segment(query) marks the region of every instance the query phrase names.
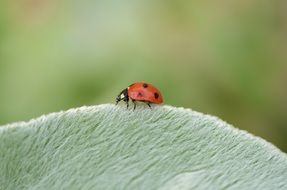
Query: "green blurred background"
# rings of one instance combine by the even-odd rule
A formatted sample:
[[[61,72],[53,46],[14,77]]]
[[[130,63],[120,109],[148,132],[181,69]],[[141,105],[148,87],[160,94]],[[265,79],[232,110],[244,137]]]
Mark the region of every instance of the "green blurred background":
[[[273,143],[281,149],[287,152],[287,28],[287,2],[282,0],[239,0],[235,1],[225,0],[197,0],[193,1],[175,0],[140,0],[135,1],[121,0],[1,0],[0,5],[0,124],[30,119],[48,113],[80,106],[107,103],[113,103],[117,94],[128,85],[136,81],[146,81],[154,84],[162,91],[167,105],[181,106],[217,116],[239,128],[246,130]]]

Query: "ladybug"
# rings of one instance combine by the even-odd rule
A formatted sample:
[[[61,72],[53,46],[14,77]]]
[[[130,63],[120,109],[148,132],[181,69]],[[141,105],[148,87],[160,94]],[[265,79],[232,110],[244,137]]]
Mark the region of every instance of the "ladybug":
[[[151,103],[157,104],[161,104],[163,102],[163,98],[160,92],[156,87],[151,84],[150,84],[143,82],[137,82],[132,84],[120,92],[116,99],[116,105],[122,100],[126,102],[127,106],[128,109],[129,105],[129,99],[131,99],[134,105],[134,110],[136,107],[136,101],[144,102],[145,103],[151,108]]]

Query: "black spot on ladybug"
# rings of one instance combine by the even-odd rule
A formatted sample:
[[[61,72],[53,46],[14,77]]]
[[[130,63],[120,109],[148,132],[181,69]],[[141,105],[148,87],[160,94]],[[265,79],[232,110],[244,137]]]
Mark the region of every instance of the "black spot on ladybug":
[[[140,97],[144,96],[143,95],[140,91],[137,96]]]
[[[148,84],[144,83],[143,82],[143,87],[146,88],[148,87]]]
[[[155,99],[158,99],[159,95],[159,94],[155,92],[154,95]]]

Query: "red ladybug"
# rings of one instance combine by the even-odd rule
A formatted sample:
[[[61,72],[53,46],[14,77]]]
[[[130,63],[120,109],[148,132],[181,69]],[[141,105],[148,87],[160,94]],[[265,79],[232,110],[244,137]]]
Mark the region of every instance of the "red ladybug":
[[[116,99],[116,105],[122,100],[126,102],[128,109],[129,103],[129,99],[131,99],[134,105],[134,109],[136,108],[136,104],[135,101],[139,101],[144,102],[151,108],[151,103],[157,104],[161,104],[163,102],[163,98],[160,92],[156,87],[151,84],[150,84],[143,82],[137,82],[130,85],[130,86],[120,92]]]

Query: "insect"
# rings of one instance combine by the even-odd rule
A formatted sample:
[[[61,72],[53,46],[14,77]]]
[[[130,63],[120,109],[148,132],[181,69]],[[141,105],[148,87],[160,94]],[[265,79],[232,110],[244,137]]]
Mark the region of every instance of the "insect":
[[[150,84],[143,82],[137,82],[132,84],[120,92],[116,99],[116,106],[122,99],[127,105],[127,109],[129,106],[129,99],[131,99],[134,105],[134,110],[136,107],[136,101],[145,102],[151,109],[151,103],[157,104],[161,104],[163,102],[163,98],[160,92],[156,87],[151,84]]]

